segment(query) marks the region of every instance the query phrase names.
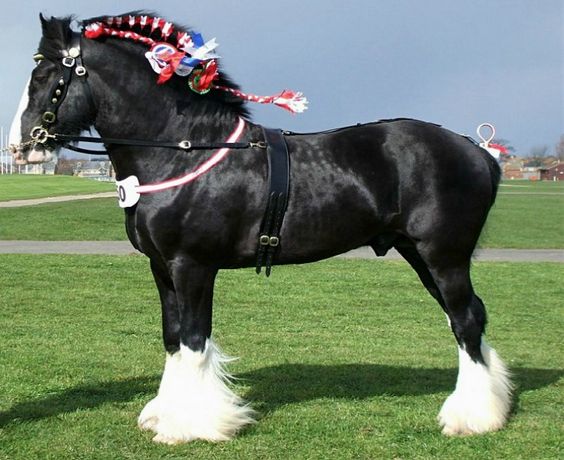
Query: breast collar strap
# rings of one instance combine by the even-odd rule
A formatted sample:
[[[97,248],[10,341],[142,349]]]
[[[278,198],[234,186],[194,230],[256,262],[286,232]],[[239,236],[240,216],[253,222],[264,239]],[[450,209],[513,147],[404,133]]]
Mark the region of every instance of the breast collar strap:
[[[146,194],[153,193],[188,184],[210,170],[222,161],[226,157],[230,150],[230,145],[236,145],[244,130],[246,124],[243,118],[239,118],[238,125],[230,135],[224,144],[225,146],[217,151],[207,160],[189,173],[174,179],[148,184],[140,185],[138,178],[133,175],[116,182],[119,202],[120,207],[125,208],[133,206],[139,201],[141,194]],[[257,147],[264,148],[263,143],[256,143],[256,145],[249,145],[253,143],[244,143],[248,147]]]

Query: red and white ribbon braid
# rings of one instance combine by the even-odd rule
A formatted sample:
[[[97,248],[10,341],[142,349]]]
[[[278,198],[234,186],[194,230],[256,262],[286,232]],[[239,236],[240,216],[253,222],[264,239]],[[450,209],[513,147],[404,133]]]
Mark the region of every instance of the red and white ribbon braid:
[[[152,47],[156,42],[152,39],[131,31],[125,31],[111,28],[100,22],[96,22],[86,25],[84,34],[86,38],[94,39],[103,36],[112,36],[120,38],[129,39],[143,43]]]
[[[174,24],[159,17],[137,16],[130,15],[122,17],[109,17],[104,19],[103,22],[96,22],[88,24],[85,29],[85,36],[88,38],[96,38],[103,35],[129,39],[150,45],[151,47],[155,42],[155,40],[130,30],[121,30],[123,29],[132,28],[137,24],[143,29],[150,27],[151,34],[159,28],[161,37],[165,42],[174,33]]]
[[[242,99],[252,102],[264,104],[269,104],[271,103],[287,110],[293,113],[301,113],[307,109],[308,99],[300,92],[296,92],[289,90],[283,90],[280,94],[268,96],[260,96],[252,94],[243,93],[243,92],[235,89],[219,85],[213,85],[212,88],[228,92]]]

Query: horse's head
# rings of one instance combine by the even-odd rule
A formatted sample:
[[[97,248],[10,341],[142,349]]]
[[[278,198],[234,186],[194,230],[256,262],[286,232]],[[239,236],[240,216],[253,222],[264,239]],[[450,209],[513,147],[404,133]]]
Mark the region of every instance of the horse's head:
[[[83,65],[80,35],[70,29],[71,18],[60,19],[56,18],[46,19],[40,15],[42,30],[42,36],[37,53],[33,57],[36,64],[24,91],[10,131],[10,144],[17,163],[21,164],[46,162],[53,158],[59,147],[53,135],[56,133],[77,134],[83,129],[89,128],[94,120],[94,107],[86,81],[87,75]]]
[[[233,117],[248,117],[244,101],[275,104],[292,112],[305,111],[307,101],[302,94],[286,90],[274,96],[258,96],[243,93],[219,69],[214,49],[218,46],[214,39],[205,42],[200,34],[194,33],[154,15],[133,12],[117,17],[105,16],[84,21],[80,33],[71,30],[71,18],[45,18],[40,16],[43,34],[35,58],[37,64],[26,87],[10,132],[10,142],[16,161],[21,164],[45,162],[51,160],[59,147],[63,135],[69,137],[91,127],[96,121],[96,128],[105,137],[143,138],[161,136],[165,129],[174,129],[170,113],[185,130],[190,117],[198,118],[200,126],[202,116],[217,117],[222,113],[230,130]]]

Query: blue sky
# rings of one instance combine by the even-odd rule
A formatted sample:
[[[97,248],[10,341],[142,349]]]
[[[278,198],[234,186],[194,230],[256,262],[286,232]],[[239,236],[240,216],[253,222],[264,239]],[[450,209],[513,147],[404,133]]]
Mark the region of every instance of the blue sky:
[[[24,2],[5,2],[0,22],[2,111],[0,125],[8,128],[28,75],[33,67],[32,57],[40,37],[38,13],[57,16],[73,14],[81,18],[145,8],[155,10],[171,21],[188,25],[208,39],[217,38],[223,67],[244,91],[260,94],[272,94],[286,88],[303,91],[311,102],[307,113],[293,116],[279,109],[251,104],[254,121],[270,126],[299,131],[312,131],[386,118],[411,117],[438,123],[454,131],[475,136],[476,125],[486,121],[495,124],[498,136],[509,140],[520,155],[527,155],[535,146],[548,145],[551,153],[564,131],[564,2],[560,0],[425,0],[360,0],[345,2],[341,0],[215,1],[112,1],[80,2],[31,0]]]

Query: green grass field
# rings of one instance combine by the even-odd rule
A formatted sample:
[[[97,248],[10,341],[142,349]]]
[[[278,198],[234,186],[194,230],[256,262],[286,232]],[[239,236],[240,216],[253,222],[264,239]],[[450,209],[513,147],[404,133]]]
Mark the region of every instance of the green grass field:
[[[434,419],[442,403],[454,386],[457,364],[456,345],[440,309],[420,285],[415,273],[400,262],[336,260],[303,266],[275,267],[272,278],[257,277],[251,270],[223,271],[217,280],[214,337],[227,353],[242,357],[230,366],[239,378],[237,391],[252,402],[261,419],[231,442],[214,445],[201,442],[172,447],[152,444],[150,434],[138,431],[135,423],[138,413],[157,390],[164,359],[160,336],[160,309],[146,259],[136,256],[38,256],[4,255],[0,257],[1,306],[0,363],[0,459],[173,459],[188,458],[237,459],[347,459],[352,458],[561,459],[564,420],[562,387],[564,264],[475,263],[473,283],[491,313],[487,338],[511,367],[517,387],[514,412],[506,430],[478,437],[448,438],[441,435]]]
[[[479,244],[481,247],[494,248],[547,248],[564,249],[564,193],[557,195],[550,195],[538,194],[524,195],[511,193],[500,193],[489,216]]]
[[[117,199],[111,198],[94,198],[96,199],[83,200],[60,203],[53,203],[17,208],[0,208],[0,240],[38,240],[42,241],[71,240],[93,240],[98,241],[126,240],[123,210],[117,206]]]
[[[502,184],[495,206],[492,210],[479,246],[486,248],[545,248],[564,249],[564,183],[544,182],[512,181]],[[41,205],[22,208],[0,208],[0,239],[38,240],[126,240],[123,222],[123,212],[117,205],[117,199],[96,199],[93,200]],[[62,179],[74,179],[70,182],[80,184],[92,182],[83,179],[62,177]],[[0,179],[0,196],[10,191],[2,186],[3,175]],[[39,183],[43,183],[45,179],[53,179],[39,176]],[[108,184],[96,184],[108,187]]]
[[[564,182],[542,181],[516,180],[507,180],[500,183],[499,193],[564,193]]]
[[[116,189],[113,183],[101,182],[89,179],[70,176],[25,175],[0,175],[0,201],[40,198],[65,195],[83,194],[112,191]]]

